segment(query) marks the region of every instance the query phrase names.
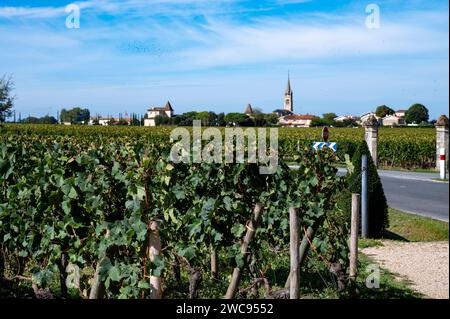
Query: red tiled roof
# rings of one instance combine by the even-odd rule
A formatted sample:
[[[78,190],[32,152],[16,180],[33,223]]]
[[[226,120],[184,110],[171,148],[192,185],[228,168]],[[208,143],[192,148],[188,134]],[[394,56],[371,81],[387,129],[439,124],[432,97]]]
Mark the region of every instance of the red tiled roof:
[[[307,114],[305,115],[289,115],[284,117],[284,120],[310,120],[316,117],[317,116]]]

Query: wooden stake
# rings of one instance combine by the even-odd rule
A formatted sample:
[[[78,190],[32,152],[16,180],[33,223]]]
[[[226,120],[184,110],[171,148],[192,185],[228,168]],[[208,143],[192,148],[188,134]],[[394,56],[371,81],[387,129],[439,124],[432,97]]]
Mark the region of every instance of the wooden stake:
[[[244,263],[247,259],[248,249],[249,245],[254,237],[261,215],[263,208],[262,203],[257,203],[254,208],[253,215],[249,221],[247,227],[247,231],[243,242],[241,246],[241,252],[244,256]],[[239,285],[241,270],[238,266],[233,271],[232,277],[224,299],[231,299],[235,296],[237,289]]]
[[[312,227],[308,227],[307,232],[306,230],[306,235],[304,235],[300,245],[299,252],[299,268],[300,270],[308,254],[310,246],[310,244],[313,240],[316,232],[318,228],[322,223],[323,219],[318,219],[320,220],[316,221]],[[290,282],[290,273],[285,283],[285,288],[289,288]]]
[[[90,299],[103,299],[105,292],[105,287],[103,282],[101,281],[100,276],[100,271],[101,267],[100,267],[102,259],[99,259],[96,266],[96,270],[94,275],[93,284],[90,291],[89,298]]]
[[[150,234],[149,235],[149,242],[148,255],[151,262],[154,263],[156,258],[160,255],[161,250],[161,246],[158,227],[158,221],[151,221],[150,223],[149,230]],[[150,295],[151,299],[161,299],[162,297],[161,282],[161,278],[156,276],[151,275],[150,278],[150,282],[151,288]]]
[[[96,266],[96,270],[94,275],[93,282],[90,292],[89,297],[89,299],[100,299],[104,298],[105,292],[105,286],[103,281],[101,281],[100,276],[100,272],[101,268],[100,266],[103,259],[103,257],[100,257],[98,261]],[[110,235],[110,231],[108,228],[106,231],[105,237],[108,238]]]
[[[218,278],[217,277],[217,267],[218,269],[217,262],[217,254],[215,249],[213,248],[211,248],[211,277],[214,279]]]
[[[350,247],[350,263],[349,276],[352,281],[355,281],[357,276],[358,258],[358,241],[360,210],[360,194],[352,194],[352,200],[351,223]]]
[[[299,297],[299,248],[298,227],[299,229],[298,220],[298,209],[290,207],[289,211],[290,229],[290,299],[298,299]]]

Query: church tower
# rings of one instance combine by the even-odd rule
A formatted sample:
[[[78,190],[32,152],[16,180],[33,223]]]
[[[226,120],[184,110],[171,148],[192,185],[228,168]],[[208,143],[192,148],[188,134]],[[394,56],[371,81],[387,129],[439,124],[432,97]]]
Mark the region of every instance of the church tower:
[[[288,73],[288,79],[287,86],[284,97],[284,109],[293,113],[293,93],[291,89],[290,81],[290,77]]]

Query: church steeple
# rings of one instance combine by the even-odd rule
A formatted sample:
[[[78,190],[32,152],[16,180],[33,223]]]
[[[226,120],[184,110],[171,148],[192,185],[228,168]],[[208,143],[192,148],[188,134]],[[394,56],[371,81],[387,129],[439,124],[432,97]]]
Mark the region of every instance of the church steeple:
[[[288,71],[288,78],[287,87],[285,93],[287,95],[293,94],[292,93],[290,81],[290,75]]]
[[[293,92],[291,88],[290,77],[289,71],[288,73],[288,80],[286,89],[284,97],[284,109],[293,113]]]

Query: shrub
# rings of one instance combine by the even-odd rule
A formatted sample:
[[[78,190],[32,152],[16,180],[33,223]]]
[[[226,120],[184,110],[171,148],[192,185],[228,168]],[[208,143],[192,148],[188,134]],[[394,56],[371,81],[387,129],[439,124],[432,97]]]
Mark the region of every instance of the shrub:
[[[342,192],[340,206],[347,211],[351,212],[351,194],[356,193],[361,194],[361,158],[363,154],[367,155],[368,161],[368,191],[369,237],[374,238],[379,238],[387,227],[389,227],[388,210],[387,202],[379,175],[371,156],[367,145],[365,141],[363,141],[356,150],[352,158],[353,172],[347,174],[346,178],[348,191]]]

